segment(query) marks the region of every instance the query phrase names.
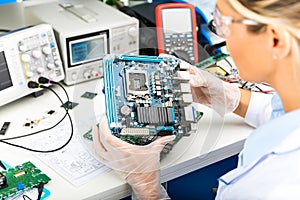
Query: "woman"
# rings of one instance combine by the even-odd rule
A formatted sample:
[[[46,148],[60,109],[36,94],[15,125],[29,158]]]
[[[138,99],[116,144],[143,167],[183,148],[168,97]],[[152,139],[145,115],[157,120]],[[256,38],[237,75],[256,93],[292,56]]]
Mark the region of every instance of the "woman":
[[[268,82],[278,93],[272,99],[268,98],[262,105],[270,111],[264,116],[258,118],[254,111],[260,107],[261,99],[265,99],[256,94],[240,90],[227,83],[222,82],[214,77],[198,69],[191,67],[191,87],[196,100],[211,107],[221,114],[225,114],[233,111],[241,116],[245,116],[249,123],[259,127],[249,136],[240,155],[238,167],[220,178],[216,199],[299,199],[300,193],[300,125],[298,121],[300,113],[300,0],[218,0],[214,15],[218,34],[226,39],[230,54],[238,68],[240,76],[245,80],[253,82]],[[139,199],[158,199],[167,197],[159,183],[159,152],[167,142],[174,138],[165,136],[145,147],[137,147],[126,143],[111,135],[108,127],[106,117],[101,121],[99,130],[95,130],[93,135],[95,139],[95,149],[100,159],[109,166],[118,171],[132,187],[135,197]],[[266,122],[266,118],[272,119]]]

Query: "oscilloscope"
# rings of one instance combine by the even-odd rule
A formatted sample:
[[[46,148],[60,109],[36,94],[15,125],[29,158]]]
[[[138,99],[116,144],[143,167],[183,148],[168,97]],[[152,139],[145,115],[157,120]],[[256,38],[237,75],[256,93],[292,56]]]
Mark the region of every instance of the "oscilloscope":
[[[59,81],[64,79],[64,75],[61,58],[60,57],[52,28],[49,24],[42,24],[35,26],[21,29],[10,32],[0,36],[0,95],[1,97],[0,106],[34,92],[34,90],[27,87],[28,80],[37,81],[40,76],[46,77],[54,81]]]

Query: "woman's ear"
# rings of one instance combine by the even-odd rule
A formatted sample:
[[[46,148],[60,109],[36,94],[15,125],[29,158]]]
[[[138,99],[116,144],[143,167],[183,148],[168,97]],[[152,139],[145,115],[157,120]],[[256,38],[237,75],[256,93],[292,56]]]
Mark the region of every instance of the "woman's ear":
[[[267,30],[269,35],[272,40],[271,52],[272,54],[271,56],[275,59],[281,59],[287,57],[291,51],[291,42],[292,44],[291,36],[287,31],[281,28],[268,25]]]

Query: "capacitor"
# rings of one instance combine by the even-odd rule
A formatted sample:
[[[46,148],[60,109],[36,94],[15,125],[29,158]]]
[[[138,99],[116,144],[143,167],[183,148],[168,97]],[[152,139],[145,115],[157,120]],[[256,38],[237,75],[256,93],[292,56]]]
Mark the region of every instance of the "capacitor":
[[[123,116],[127,116],[130,115],[131,111],[130,107],[126,105],[123,105],[120,109],[120,111]]]

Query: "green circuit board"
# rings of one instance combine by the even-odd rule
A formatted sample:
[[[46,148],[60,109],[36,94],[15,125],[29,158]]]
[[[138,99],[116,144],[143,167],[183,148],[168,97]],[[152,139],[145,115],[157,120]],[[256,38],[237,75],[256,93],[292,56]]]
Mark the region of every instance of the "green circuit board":
[[[229,56],[230,55],[222,53],[218,53],[206,59],[200,61],[199,63],[195,64],[196,67],[204,69],[207,67],[211,66],[215,64],[221,60],[222,60]]]
[[[51,179],[39,169],[34,165],[30,162],[28,162],[30,161],[26,162],[21,165],[19,165],[14,168],[10,168],[6,170],[1,172],[0,189],[0,200],[3,200],[7,198],[23,192],[24,191],[33,188],[37,186],[42,182],[45,184],[49,182]]]

